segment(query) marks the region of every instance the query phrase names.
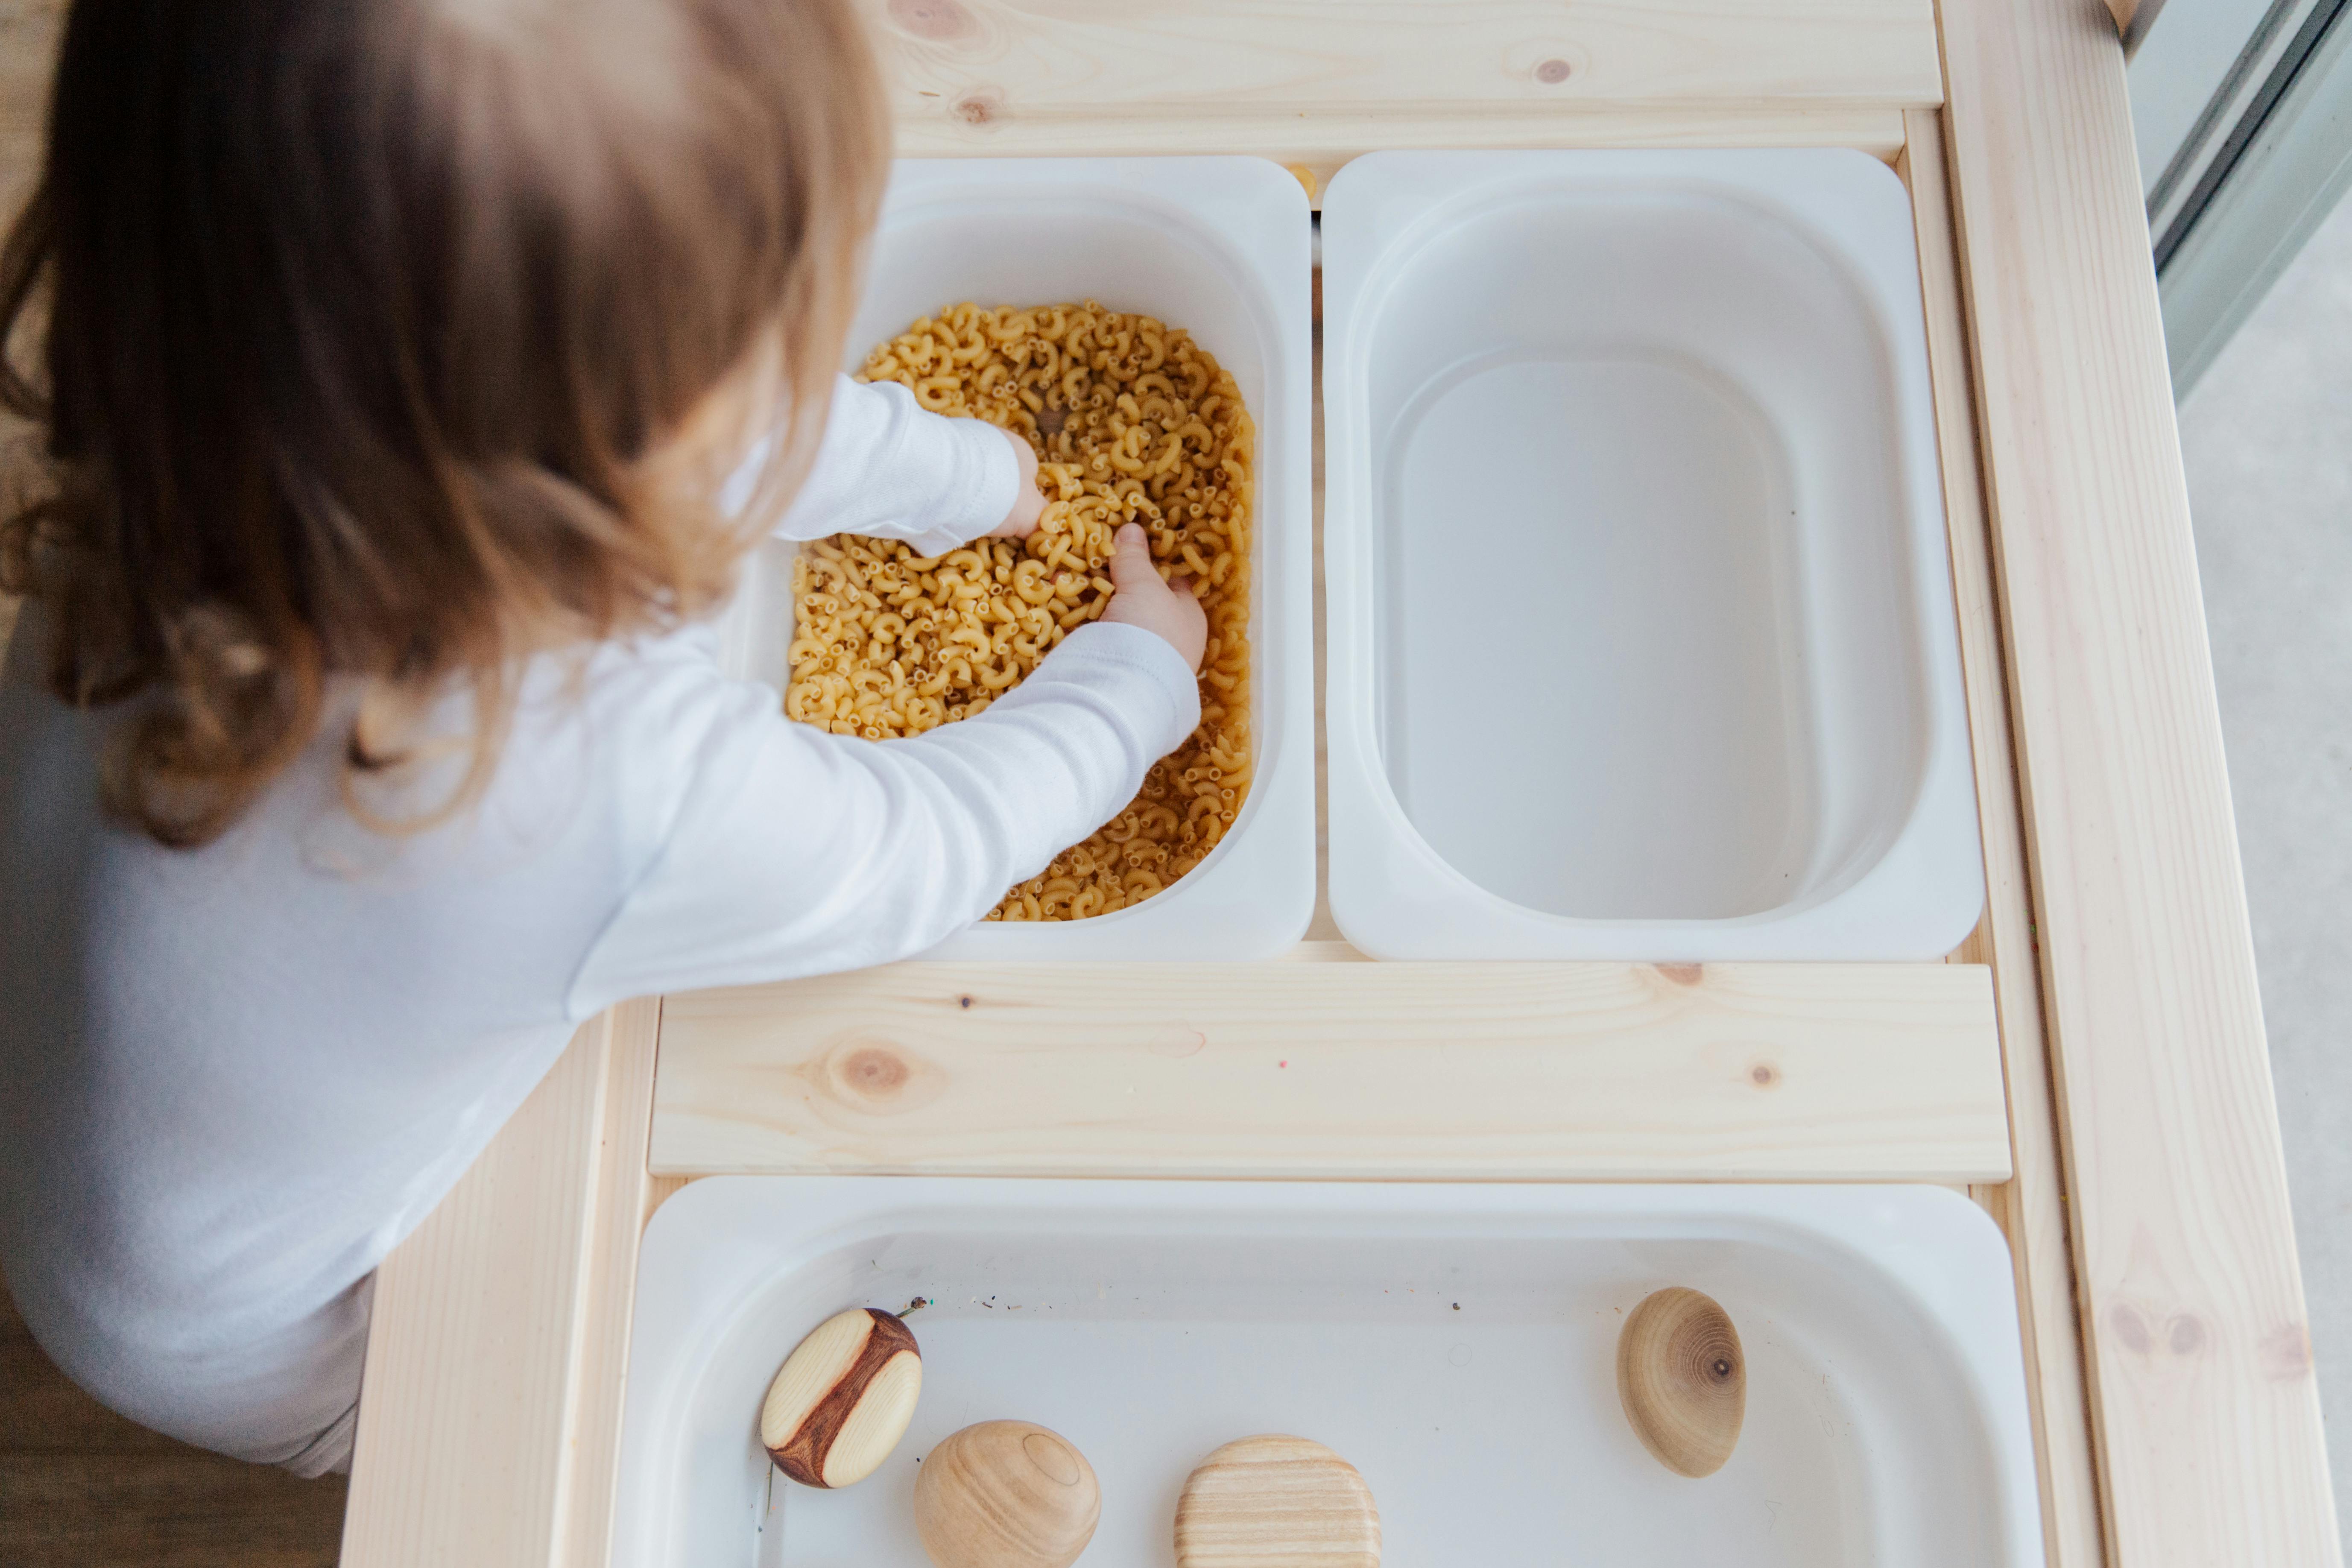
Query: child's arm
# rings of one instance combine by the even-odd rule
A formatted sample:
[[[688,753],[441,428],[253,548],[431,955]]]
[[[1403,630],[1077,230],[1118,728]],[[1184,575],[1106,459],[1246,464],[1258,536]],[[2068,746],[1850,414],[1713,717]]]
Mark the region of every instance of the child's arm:
[[[908,389],[895,383],[857,384],[845,375],[836,380],[830,415],[817,458],[799,493],[771,531],[777,537],[802,541],[843,532],[905,541],[924,555],[940,554],[992,531],[1026,534],[1043,506],[1034,486],[1035,457],[1026,441],[981,419],[946,417],[922,410]]]
[[[660,714],[660,732],[630,736],[635,758],[684,757],[682,791],[671,770],[657,783],[667,820],[657,850],[583,965],[570,995],[578,1016],[623,997],[707,985],[752,983],[871,965],[921,952],[982,915],[1010,888],[1103,823],[1133,798],[1149,767],[1199,723],[1198,667],[1206,624],[1190,592],[1160,581],[1141,530],[1127,528],[1111,567],[1118,589],[1104,622],[1076,629],[1020,686],[976,718],[883,744],[834,735],[782,717],[772,689],[682,666],[662,679],[675,689],[646,694],[638,710]]]

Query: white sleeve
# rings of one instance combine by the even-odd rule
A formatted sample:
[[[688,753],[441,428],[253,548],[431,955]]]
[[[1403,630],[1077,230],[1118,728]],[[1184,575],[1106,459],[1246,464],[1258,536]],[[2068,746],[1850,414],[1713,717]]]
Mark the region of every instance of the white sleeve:
[[[1151,763],[1173,749],[1200,721],[1197,681],[1165,639],[1133,626],[1095,623],[1076,630],[1015,689],[976,718],[906,739],[874,743],[786,720],[771,688],[712,676],[683,795],[662,847],[583,962],[569,999],[575,1017],[626,997],[703,986],[761,982],[877,964],[923,951],[985,913],[1012,884],[1039,872],[1058,850],[1082,839],[1132,799]]]
[[[799,493],[771,531],[775,537],[804,541],[844,531],[907,542],[924,556],[944,553],[997,527],[1012,510],[1019,484],[1019,460],[1005,435],[983,420],[940,416],[921,409],[908,388],[894,383],[858,384],[845,374],[836,378],[828,419],[817,458]],[[722,491],[722,504],[731,513],[747,504],[772,445],[762,440]]]

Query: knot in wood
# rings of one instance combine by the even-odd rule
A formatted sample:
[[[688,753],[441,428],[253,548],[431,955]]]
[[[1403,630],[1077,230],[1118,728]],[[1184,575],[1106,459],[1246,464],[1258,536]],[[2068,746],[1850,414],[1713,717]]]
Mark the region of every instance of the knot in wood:
[[[2260,1363],[2265,1374],[2273,1380],[2284,1382],[2308,1377],[2312,1373],[2313,1362],[2308,1329],[2299,1321],[2283,1325],[2263,1338],[2259,1347]]]
[[[969,37],[977,31],[971,14],[956,0],[890,0],[887,16],[895,26],[909,35],[933,42],[950,42]]]
[[[885,1098],[903,1089],[911,1074],[906,1063],[895,1054],[882,1047],[869,1046],[852,1052],[841,1064],[840,1074],[845,1084],[858,1093],[872,1098]]]

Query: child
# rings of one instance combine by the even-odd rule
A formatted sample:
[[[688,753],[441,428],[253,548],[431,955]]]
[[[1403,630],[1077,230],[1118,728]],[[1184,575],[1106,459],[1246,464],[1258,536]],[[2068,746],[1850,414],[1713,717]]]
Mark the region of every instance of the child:
[[[348,1463],[373,1267],[435,1205],[592,1014],[625,996],[872,965],[934,944],[1112,815],[1197,721],[1202,612],[1126,530],[1109,608],[983,716],[913,739],[874,744],[787,722],[773,688],[723,678],[709,621],[756,539],[847,531],[914,540],[926,551],[1034,527],[1041,506],[1025,444],[834,375],[885,167],[887,124],[848,0],[82,0],[68,22],[42,181],[0,259],[0,327],[14,349],[5,395],[46,437],[41,485],[0,531],[7,589],[26,595],[0,708],[0,1267],[32,1331],[62,1369],[127,1415],[189,1441],[310,1474]]]

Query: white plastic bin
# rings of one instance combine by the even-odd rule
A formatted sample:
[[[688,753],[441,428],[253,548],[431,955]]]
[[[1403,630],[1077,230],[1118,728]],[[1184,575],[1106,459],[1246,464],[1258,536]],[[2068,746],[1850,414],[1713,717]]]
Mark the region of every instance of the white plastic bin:
[[[1102,1484],[1102,1519],[1084,1568],[1165,1568],[1178,1490],[1192,1465],[1226,1439],[1272,1430],[1324,1441],[1357,1465],[1377,1500],[1387,1562],[1402,1565],[1579,1563],[2026,1568],[2042,1562],[2036,1483],[2009,1252],[1987,1216],[1954,1194],[1927,1187],[1385,1184],[714,1178],[673,1196],[649,1225],[640,1266],[613,1564],[632,1568],[927,1568],[909,1510],[919,1460],[947,1434],[983,1418],[1034,1419],[1066,1435],[1089,1459]],[[919,1293],[934,1301],[908,1319],[925,1356],[922,1397],[906,1440],[868,1480],[835,1492],[773,1480],[755,1428],[767,1382],[802,1334],[844,1306],[900,1309]],[[1619,1327],[1646,1293],[1671,1284],[1705,1289],[1736,1321],[1748,1373],[1745,1429],[1726,1468],[1698,1482],[1668,1472],[1644,1451],[1621,1414],[1612,1369]]]
[[[1382,153],[1354,161],[1332,183],[1324,205],[1330,891],[1334,917],[1357,946],[1386,958],[1934,959],[1958,943],[1979,916],[1982,878],[1909,199],[1887,167],[1852,151]]]
[[[1316,892],[1311,602],[1311,234],[1304,191],[1284,169],[1260,159],[1218,158],[908,160],[898,163],[877,232],[865,294],[850,334],[846,369],[912,321],[968,299],[984,305],[1096,299],[1114,310],[1144,311],[1186,330],[1234,375],[1257,426],[1252,693],[1256,765],[1250,795],[1235,826],[1206,860],[1166,891],[1131,909],[1076,922],[976,924],[926,956],[968,960],[1237,960],[1273,956],[1296,942],[1309,922]],[[797,545],[775,542],[756,553],[724,626],[730,671],[783,685],[793,618],[789,574]]]

